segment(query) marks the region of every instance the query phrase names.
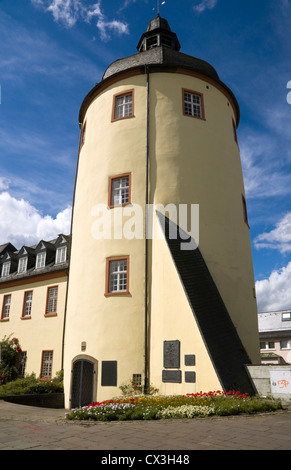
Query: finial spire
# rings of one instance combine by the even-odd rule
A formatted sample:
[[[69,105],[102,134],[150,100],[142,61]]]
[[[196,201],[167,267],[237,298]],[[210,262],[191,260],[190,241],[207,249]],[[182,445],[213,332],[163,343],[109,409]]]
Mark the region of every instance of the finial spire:
[[[160,13],[160,6],[165,4],[167,2],[165,1],[160,2],[160,0],[157,0],[157,9],[156,7],[157,11],[157,14],[159,17]],[[155,10],[155,8],[152,9]]]

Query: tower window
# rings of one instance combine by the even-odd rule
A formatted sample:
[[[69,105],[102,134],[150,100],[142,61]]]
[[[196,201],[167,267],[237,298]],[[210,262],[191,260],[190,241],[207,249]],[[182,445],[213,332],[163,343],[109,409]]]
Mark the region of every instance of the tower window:
[[[236,125],[233,119],[232,122],[233,127],[234,139],[237,144],[238,144],[237,132]]]
[[[121,94],[114,95],[113,106],[112,121],[130,117],[134,116],[133,115],[134,104],[133,95],[133,90],[131,90],[124,93],[119,93]]]
[[[124,175],[119,175],[115,177],[109,177],[109,199],[108,203],[109,207],[119,206],[131,203],[131,174],[122,174]]]
[[[246,200],[243,194],[242,196],[242,200],[243,210],[243,214],[245,223],[249,226],[248,219],[247,209]]]
[[[106,295],[115,294],[121,294],[128,293],[129,279],[129,256],[123,256],[125,257],[107,258],[106,263]]]
[[[184,115],[204,119],[204,112],[203,95],[197,92],[186,90],[183,89],[183,111]]]
[[[81,147],[83,146],[85,142],[86,130],[86,120],[82,126],[81,131],[80,146]]]
[[[7,295],[5,295],[3,300],[3,304],[2,311],[1,320],[8,320],[9,316],[11,301],[11,294]]]
[[[149,38],[148,38],[146,42],[146,49],[148,50],[158,46],[158,36],[154,36]]]

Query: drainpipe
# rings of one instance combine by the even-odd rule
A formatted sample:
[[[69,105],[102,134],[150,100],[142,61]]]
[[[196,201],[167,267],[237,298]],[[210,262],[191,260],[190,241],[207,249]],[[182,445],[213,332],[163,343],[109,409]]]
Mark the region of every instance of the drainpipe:
[[[150,88],[148,67],[145,65],[145,71],[147,78],[147,104],[146,143],[146,176],[145,199],[145,297],[144,301],[145,305],[145,366],[144,364],[145,369],[144,386],[145,394],[148,390],[149,385],[148,380],[149,380],[148,373],[148,317],[148,239],[147,235],[148,225],[148,201],[149,197],[148,193],[149,179],[149,119],[149,94]]]

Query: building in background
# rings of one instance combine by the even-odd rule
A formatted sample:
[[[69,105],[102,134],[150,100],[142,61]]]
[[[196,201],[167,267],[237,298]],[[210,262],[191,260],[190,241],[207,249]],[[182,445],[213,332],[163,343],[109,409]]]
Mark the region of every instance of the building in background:
[[[106,70],[102,79],[86,96],[81,106],[79,117],[81,135],[75,187],[64,350],[64,375],[66,407],[82,406],[97,400],[109,399],[120,394],[119,386],[131,379],[147,387],[152,383],[163,394],[193,393],[199,391],[235,389],[252,394],[256,392],[244,365],[260,362],[257,315],[251,247],[241,163],[236,131],[240,116],[239,106],[233,93],[220,79],[214,68],[206,62],[180,52],[180,43],[167,21],[158,15],[149,24],[138,44],[136,54],[113,62]]]
[[[18,338],[22,351],[20,370],[20,375],[35,373],[37,377],[46,380],[55,377],[57,372],[63,370],[63,338],[68,270],[68,257],[70,237],[60,234],[57,238],[48,242],[41,240],[37,245],[28,247],[24,246],[18,250],[10,243],[0,246],[0,340],[10,336]]]
[[[262,313],[258,313],[259,334],[260,342],[261,360],[262,364],[291,364],[291,310],[284,310],[282,311],[278,311]]]

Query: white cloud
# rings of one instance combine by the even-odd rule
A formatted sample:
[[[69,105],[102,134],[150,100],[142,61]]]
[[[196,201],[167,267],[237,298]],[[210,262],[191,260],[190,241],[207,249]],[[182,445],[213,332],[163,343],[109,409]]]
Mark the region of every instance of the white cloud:
[[[263,248],[274,249],[278,250],[282,253],[285,253],[291,251],[291,212],[289,212],[277,223],[275,228],[269,232],[265,232],[257,236],[254,241],[255,247],[258,249]]]
[[[289,163],[288,148],[280,148],[277,138],[263,134],[255,133],[250,131],[246,137],[240,139],[240,152],[244,177],[246,194],[248,198],[255,198],[284,196],[291,193],[291,175],[290,171],[285,169]]]
[[[218,0],[203,0],[192,8],[199,14],[203,12],[208,9],[210,10],[214,8],[218,2]]]
[[[290,287],[291,281],[291,262],[289,262],[287,266],[280,269],[272,272],[268,279],[261,280],[256,282],[256,290],[258,309],[259,312],[275,311],[287,309],[290,309],[291,301],[291,291]]]
[[[0,208],[1,212],[0,225],[0,244],[11,242],[17,248],[21,248],[22,244],[30,246],[41,240],[48,240],[56,238],[61,233],[70,234],[71,208],[69,207],[58,213],[55,218],[48,215],[42,216],[37,209],[28,202],[23,199],[17,199],[13,197],[6,190],[0,194]]]
[[[117,33],[119,35],[124,34],[128,34],[128,26],[125,24],[119,21],[114,20],[110,22],[107,22],[101,19],[102,20],[98,20],[97,25],[98,30],[99,28],[101,38],[103,41],[107,41],[110,39],[110,35],[107,31],[113,31]]]
[[[74,26],[77,21],[81,21],[90,22],[93,18],[97,18],[96,26],[100,33],[101,40],[106,41],[110,39],[110,32],[116,33],[119,35],[124,34],[128,34],[128,24],[124,22],[114,19],[108,22],[102,11],[101,6],[101,0],[99,0],[95,4],[87,5],[81,0],[31,0],[33,5],[41,7],[45,9],[45,11],[51,12],[56,22],[61,22],[70,28]]]

